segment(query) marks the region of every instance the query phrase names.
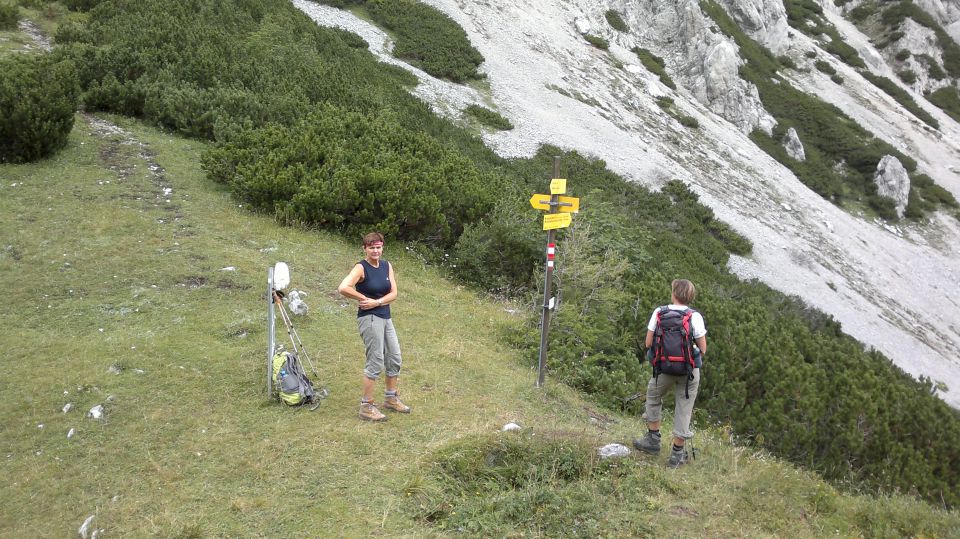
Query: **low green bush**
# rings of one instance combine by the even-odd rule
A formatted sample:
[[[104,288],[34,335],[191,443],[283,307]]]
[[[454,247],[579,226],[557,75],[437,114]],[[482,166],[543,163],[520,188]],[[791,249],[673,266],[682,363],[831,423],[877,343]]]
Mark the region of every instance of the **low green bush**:
[[[617,11],[612,9],[605,12],[605,17],[609,25],[616,30],[622,32],[629,32],[629,27],[623,19],[621,14]]]
[[[910,57],[912,53],[908,50],[906,49],[902,49],[895,55],[895,59],[899,61],[904,61]]]
[[[437,9],[416,0],[367,0],[363,5],[376,23],[391,31],[395,37],[394,56],[408,61],[434,76],[457,82],[484,78],[477,70],[485,59],[471,44],[464,30],[452,19]]]
[[[842,76],[838,74],[835,74],[830,77],[833,82],[839,85],[841,85],[845,82]]]
[[[907,84],[912,84],[917,81],[917,76],[916,72],[910,69],[905,69],[897,72],[898,77],[902,81]]]
[[[649,50],[638,47],[634,47],[632,50],[638,57],[645,68],[658,76],[660,81],[667,87],[675,90],[676,86],[674,82],[666,71],[665,61],[660,57],[654,54]]]
[[[317,226],[355,236],[370,230],[378,230],[388,236],[406,240],[427,239],[439,246],[452,246],[467,223],[475,222],[492,209],[499,179],[484,173],[457,151],[420,132],[405,129],[395,114],[388,112],[362,114],[327,105],[319,107],[290,127],[276,125],[242,128],[214,146],[204,157],[203,167],[212,179],[230,186],[237,196],[259,210],[275,214],[281,221]]]
[[[680,115],[676,118],[684,127],[691,128],[699,128],[699,123],[697,119],[691,116],[687,115]]]
[[[947,86],[930,93],[927,97],[928,101],[940,108],[953,119],[960,123],[960,93],[955,87]]]
[[[19,12],[18,8],[15,4],[11,4],[0,2],[0,30],[12,30],[17,28],[19,20]]]
[[[942,69],[937,61],[932,57],[926,54],[919,54],[914,56],[926,66],[929,77],[935,80],[942,80],[946,78],[946,74]]]
[[[786,55],[782,55],[777,57],[777,61],[785,68],[792,69],[796,69],[796,64],[792,58]]]
[[[815,63],[815,67],[820,71],[826,74],[830,75],[834,75],[838,72],[827,62],[822,60],[817,60]]]
[[[864,3],[852,9],[848,13],[848,17],[853,21],[858,23],[866,21],[868,18],[877,13],[878,9],[874,4]]]
[[[465,108],[465,113],[479,121],[482,124],[488,127],[499,130],[510,130],[514,128],[513,124],[507,119],[496,112],[478,105],[471,104]]]
[[[78,107],[79,84],[75,67],[72,62],[59,60],[51,54],[21,54],[0,58],[0,162],[22,163],[46,157],[66,145],[74,120],[74,114]]]
[[[591,34],[587,34],[582,37],[592,45],[600,49],[605,50],[609,50],[609,41],[601,37]]]

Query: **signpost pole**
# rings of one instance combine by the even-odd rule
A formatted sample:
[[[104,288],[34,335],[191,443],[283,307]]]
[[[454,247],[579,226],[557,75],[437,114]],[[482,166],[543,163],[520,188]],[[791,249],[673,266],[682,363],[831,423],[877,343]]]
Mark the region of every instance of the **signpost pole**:
[[[273,294],[274,288],[274,268],[272,265],[268,270],[267,309],[268,335],[268,342],[266,368],[266,389],[268,398],[272,398],[272,361],[275,345],[275,311]]]
[[[549,229],[547,237],[544,295],[542,310],[541,333],[539,352],[538,373],[536,387],[543,388],[545,379],[550,315],[551,306],[550,302],[554,262],[555,242],[556,229]],[[549,214],[558,213],[558,194],[551,193]],[[560,156],[554,156],[553,167],[553,178],[560,178],[559,166],[560,162]]]

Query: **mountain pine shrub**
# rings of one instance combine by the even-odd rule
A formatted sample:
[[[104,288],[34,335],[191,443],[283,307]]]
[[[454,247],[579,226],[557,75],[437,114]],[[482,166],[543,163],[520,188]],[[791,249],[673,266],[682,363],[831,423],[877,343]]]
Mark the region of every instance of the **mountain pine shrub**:
[[[608,23],[611,27],[620,32],[629,32],[629,27],[623,19],[621,14],[617,11],[612,9],[605,12],[605,17]]]
[[[947,114],[956,121],[960,123],[960,93],[955,86],[947,86],[930,93],[927,97],[928,101],[940,108]]]
[[[370,230],[378,230],[388,236],[406,240],[421,239],[443,247],[453,245],[467,223],[475,222],[492,209],[498,180],[487,173],[483,173],[462,154],[420,132],[405,129],[394,114],[388,111],[366,114],[351,112],[332,106],[322,106],[311,112],[290,127],[270,125],[260,128],[243,128],[204,155],[204,168],[212,179],[230,186],[239,199],[249,202],[255,209],[275,214],[281,221],[337,230],[355,236]]]
[[[823,60],[816,60],[814,66],[820,71],[828,75],[832,75],[836,74],[836,70],[827,62]]]
[[[472,46],[466,33],[455,21],[440,11],[417,0],[367,0],[363,5],[377,24],[391,31],[395,37],[394,56],[408,61],[434,76],[457,82],[484,78],[477,69],[485,58]]]
[[[19,12],[18,8],[15,4],[11,4],[4,2],[0,2],[0,30],[13,30],[17,28],[19,20]]]
[[[632,50],[640,60],[643,66],[649,71],[657,75],[662,83],[669,88],[675,90],[676,86],[674,82],[666,71],[665,62],[662,58],[654,54],[649,50],[638,47],[634,47]]]
[[[586,34],[582,37],[587,41],[593,46],[603,50],[609,50],[609,41],[601,37],[594,35],[590,34]]]
[[[76,70],[72,62],[59,60],[50,54],[21,54],[0,58],[0,162],[23,163],[48,156],[66,144],[74,122],[74,114],[77,109],[79,89]]]
[[[510,130],[514,128],[512,123],[501,115],[494,111],[478,105],[472,104],[465,108],[465,113],[479,121],[482,124],[488,127],[499,130]]]

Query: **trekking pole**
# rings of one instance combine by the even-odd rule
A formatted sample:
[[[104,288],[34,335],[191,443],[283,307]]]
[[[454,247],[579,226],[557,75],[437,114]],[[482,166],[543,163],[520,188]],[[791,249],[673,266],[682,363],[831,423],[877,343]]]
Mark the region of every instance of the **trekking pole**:
[[[320,377],[312,361],[307,353],[290,317],[282,303],[282,299],[275,293],[275,297],[280,306],[279,312],[287,330],[290,341],[295,353],[300,357],[303,357],[311,368],[311,371],[317,380]]]

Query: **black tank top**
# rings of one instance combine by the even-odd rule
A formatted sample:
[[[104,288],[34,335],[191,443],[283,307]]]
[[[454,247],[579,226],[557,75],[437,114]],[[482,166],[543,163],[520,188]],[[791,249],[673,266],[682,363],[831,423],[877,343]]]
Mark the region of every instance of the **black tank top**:
[[[364,259],[359,262],[363,268],[364,272],[364,279],[355,286],[356,290],[368,298],[375,299],[380,299],[389,293],[392,288],[392,284],[389,279],[389,262],[381,259],[379,267],[375,267],[370,264]],[[384,319],[391,319],[390,305],[382,305],[371,309],[366,310],[358,309],[358,317],[371,314]]]

